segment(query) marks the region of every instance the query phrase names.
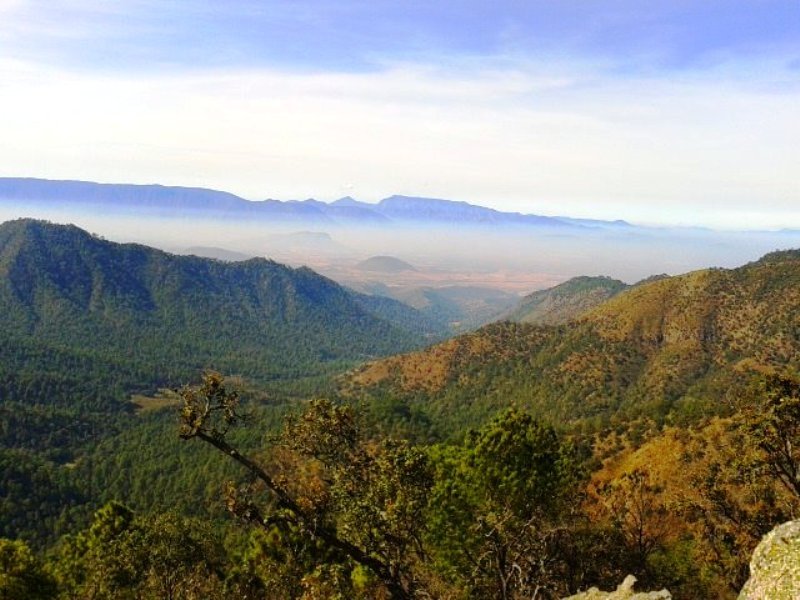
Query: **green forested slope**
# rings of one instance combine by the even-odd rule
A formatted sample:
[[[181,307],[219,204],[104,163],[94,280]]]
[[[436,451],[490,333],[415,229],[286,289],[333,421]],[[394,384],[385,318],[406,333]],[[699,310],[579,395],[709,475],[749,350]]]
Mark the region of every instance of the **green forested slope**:
[[[25,539],[36,551],[48,547],[46,564],[38,569],[23,544],[0,539],[5,562],[28,576],[27,597],[99,597],[163,598],[180,588],[174,597],[331,598],[557,598],[595,584],[611,589],[630,572],[648,589],[669,588],[676,599],[735,598],[746,575],[749,552],[764,532],[797,513],[800,494],[793,476],[800,461],[800,382],[766,373],[797,374],[800,357],[800,252],[781,252],[734,270],[706,270],[638,285],[561,326],[500,323],[418,352],[372,362],[338,381],[345,401],[358,406],[320,400],[292,403],[246,378],[205,377],[202,385],[140,403],[148,408],[139,412],[101,411],[102,403],[0,403],[0,536]],[[255,531],[250,538],[221,519],[226,507]],[[108,500],[123,501],[138,512],[111,502],[88,525],[91,509]],[[32,585],[50,585],[47,594],[31,595]],[[29,337],[30,355],[36,357],[38,338]],[[160,408],[182,400],[183,411]],[[264,468],[247,468],[249,455]],[[233,428],[249,412],[245,429]]]
[[[407,309],[389,301],[372,304],[308,269],[293,269],[261,258],[233,264],[194,257],[175,256],[142,246],[113,244],[79,230],[25,219],[0,225],[0,309],[5,317],[0,322],[0,378],[4,400],[67,405],[80,401],[96,407],[135,391],[145,391],[186,381],[207,367],[264,381],[305,377],[334,370],[343,363],[406,350],[423,341],[419,325],[412,332]],[[405,323],[391,322],[402,317]]]
[[[67,528],[77,506],[121,495],[146,508],[174,501],[178,494],[153,485],[160,475],[175,474],[166,458],[174,437],[172,418],[162,411],[152,417],[135,416],[132,394],[148,394],[195,380],[205,368],[243,376],[252,388],[272,390],[273,413],[281,410],[281,397],[319,388],[324,377],[363,360],[420,346],[432,333],[413,309],[390,299],[374,299],[347,290],[306,268],[293,269],[262,258],[236,263],[169,254],[139,245],[110,243],[74,227],[20,219],[0,225],[0,461],[9,466],[0,482],[0,536],[22,536],[37,543]],[[203,466],[194,465],[191,477],[203,478]]]

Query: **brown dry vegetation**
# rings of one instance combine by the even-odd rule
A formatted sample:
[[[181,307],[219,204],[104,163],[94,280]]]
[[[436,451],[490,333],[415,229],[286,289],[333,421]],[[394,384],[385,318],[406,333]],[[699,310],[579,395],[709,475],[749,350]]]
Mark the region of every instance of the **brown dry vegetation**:
[[[598,452],[611,454],[592,475],[586,489],[585,512],[593,522],[623,530],[629,539],[642,541],[650,565],[660,565],[652,556],[678,550],[692,566],[694,583],[705,581],[704,597],[733,598],[746,578],[748,558],[764,534],[800,508],[799,499],[755,465],[763,457],[737,425],[736,419],[714,418],[701,426],[689,429],[669,427],[640,446],[602,438],[597,447]],[[691,591],[677,587],[678,597],[695,597]]]
[[[709,413],[728,414],[732,408],[728,403],[744,381],[741,368],[797,371],[800,366],[800,257],[791,252],[774,254],[734,270],[711,269],[634,286],[565,326],[553,327],[498,323],[423,351],[371,363],[342,379],[342,390],[349,395],[389,394],[420,399],[433,411],[446,412],[450,406],[474,403],[476,398],[496,409],[516,402],[555,421],[608,418],[616,414],[651,417],[661,422],[674,418],[686,423]]]

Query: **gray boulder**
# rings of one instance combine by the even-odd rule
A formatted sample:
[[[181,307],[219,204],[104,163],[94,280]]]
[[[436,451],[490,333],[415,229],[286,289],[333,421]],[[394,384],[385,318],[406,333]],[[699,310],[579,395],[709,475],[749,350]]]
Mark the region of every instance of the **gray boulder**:
[[[800,600],[800,519],[779,526],[766,535],[755,549],[750,564],[750,578],[743,588],[739,596],[739,600]]]
[[[671,600],[671,594],[667,590],[663,590],[655,592],[635,592],[633,589],[636,579],[633,575],[628,575],[615,591],[611,592],[603,592],[595,587],[591,588],[587,591],[569,597],[562,600]]]

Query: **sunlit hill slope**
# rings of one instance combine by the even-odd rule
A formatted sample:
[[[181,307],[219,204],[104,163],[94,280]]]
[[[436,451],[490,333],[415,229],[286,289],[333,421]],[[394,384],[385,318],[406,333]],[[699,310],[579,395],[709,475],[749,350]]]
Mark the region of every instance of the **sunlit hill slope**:
[[[419,352],[373,362],[342,379],[342,392],[357,397],[395,396],[427,413],[434,421],[457,420],[464,426],[475,424],[497,409],[516,403],[558,423],[579,422],[593,429],[620,417],[648,416],[660,421],[686,421],[710,413],[724,413],[752,368],[797,369],[800,364],[800,251],[771,252],[760,260],[735,269],[710,269],[640,284],[559,326],[530,325],[501,322]]]

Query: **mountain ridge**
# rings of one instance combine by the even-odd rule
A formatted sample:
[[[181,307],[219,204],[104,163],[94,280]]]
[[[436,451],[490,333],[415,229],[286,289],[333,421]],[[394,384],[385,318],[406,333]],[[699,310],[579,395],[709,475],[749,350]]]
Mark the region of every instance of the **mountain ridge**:
[[[393,222],[438,223],[461,223],[467,225],[501,225],[586,230],[601,228],[617,228],[626,222],[554,217],[501,211],[461,201],[398,195],[390,196],[374,204],[360,201],[347,197],[328,203],[313,199],[280,201],[275,199],[248,200],[228,192],[196,187],[170,186],[155,184],[124,184],[100,183],[72,180],[52,180],[33,178],[0,177],[0,202],[23,201],[27,203],[42,203],[50,205],[57,201],[61,209],[67,204],[77,207],[94,207],[101,205],[106,210],[112,209],[127,212],[144,208],[162,216],[186,211],[230,218],[253,218],[280,221],[299,221],[332,225],[362,224],[367,225],[379,225]]]
[[[623,282],[606,276],[578,276],[556,286],[528,294],[511,310],[502,317],[506,319],[522,323],[548,324],[553,325],[563,324],[630,287]]]
[[[420,346],[433,334],[426,319],[411,308],[393,300],[355,294],[306,267],[294,269],[260,257],[236,262],[175,255],[142,245],[112,243],[77,228],[27,219],[0,224],[0,308],[7,317],[0,324],[3,360],[0,376],[18,397],[29,397],[25,381],[35,380],[44,385],[60,385],[37,375],[57,372],[47,362],[79,363],[100,375],[93,387],[95,395],[120,399],[122,391],[150,390],[194,377],[200,369],[210,367],[263,380],[310,376],[329,370],[331,365]],[[80,384],[67,370],[59,375],[64,386],[58,397],[67,398],[69,386]]]
[[[621,419],[645,417],[662,422],[686,422],[729,411],[753,370],[799,371],[800,367],[800,253],[789,251],[733,269],[706,269],[635,285],[561,325],[536,325],[499,322],[420,351],[376,361],[358,369],[339,381],[342,394],[362,398],[393,397],[424,411],[434,421],[457,413],[464,427],[476,425],[495,412],[510,405],[522,406],[555,423],[571,423],[597,430]]]

